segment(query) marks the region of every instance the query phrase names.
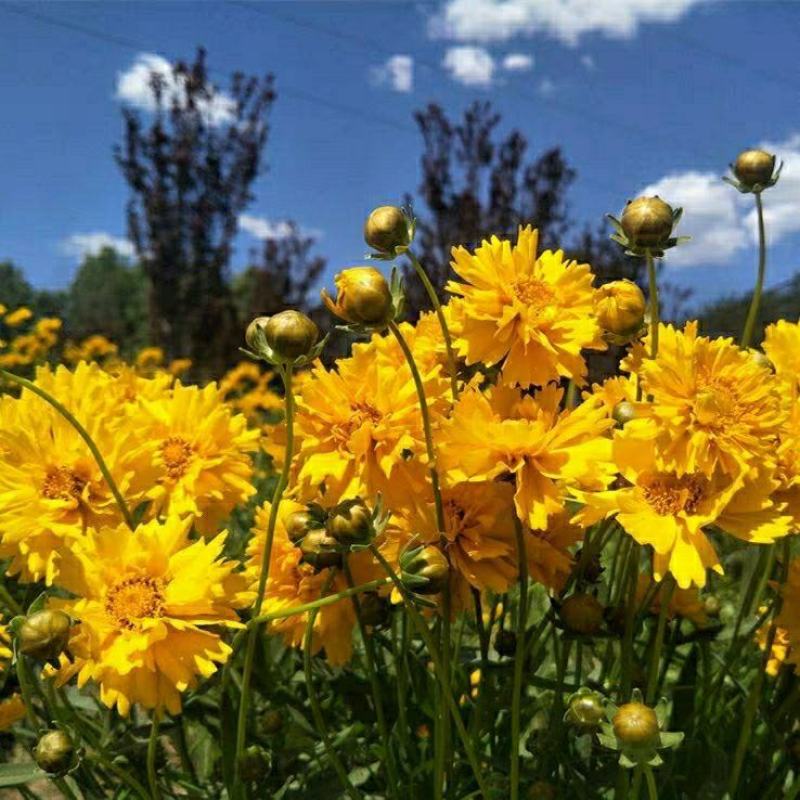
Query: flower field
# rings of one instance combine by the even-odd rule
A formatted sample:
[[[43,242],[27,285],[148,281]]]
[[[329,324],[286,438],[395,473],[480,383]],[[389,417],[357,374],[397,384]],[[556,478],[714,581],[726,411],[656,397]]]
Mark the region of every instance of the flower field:
[[[768,258],[763,208],[781,171],[771,153],[745,150],[734,163],[729,183],[754,201],[761,233],[752,304],[740,339],[706,337],[701,319],[677,326],[660,322],[659,263],[682,245],[680,212],[658,196],[636,198],[612,222],[619,247],[647,267],[648,291],[625,279],[598,284],[591,266],[541,248],[533,224],[470,248],[452,241],[451,278],[442,304],[414,250],[415,222],[408,209],[376,208],[364,226],[371,264],[343,269],[322,297],[334,329],[324,337],[312,319],[294,308],[254,319],[242,334],[243,360],[216,381],[194,384],[188,358],[167,362],[159,348],[147,347],[127,362],[104,336],[61,343],[58,318],[36,318],[28,308],[0,309],[4,339],[0,348],[0,608],[0,784],[12,797],[119,798],[306,798],[483,800],[795,798],[800,794],[800,566],[792,543],[800,522],[800,321],[785,319],[767,327],[761,348],[752,346]],[[409,322],[399,273],[380,264],[409,263],[432,308]],[[622,353],[615,375],[594,381],[591,358],[612,348]],[[346,354],[335,360],[326,355],[334,341],[346,343]]]

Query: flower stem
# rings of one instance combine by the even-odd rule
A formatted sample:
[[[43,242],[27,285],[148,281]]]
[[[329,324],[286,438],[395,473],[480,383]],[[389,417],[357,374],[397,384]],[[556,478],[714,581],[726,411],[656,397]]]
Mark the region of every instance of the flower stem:
[[[452,343],[452,339],[440,301],[436,292],[425,270],[413,252],[409,249],[406,253],[423,285],[436,314],[442,333],[445,344],[448,367],[451,383],[451,387],[454,400],[458,399],[459,394],[458,387],[456,361]]]
[[[757,211],[759,239],[759,256],[757,277],[753,293],[740,343],[742,348],[748,348],[751,342],[759,312],[762,296],[766,265],[766,242],[762,200],[760,192],[754,192]]]
[[[254,607],[253,616],[257,619],[260,615],[265,595],[269,574],[271,553],[279,508],[284,491],[288,483],[294,448],[294,405],[292,389],[292,365],[287,365],[281,369],[281,376],[283,381],[286,430],[286,443],[282,470],[273,492],[256,597]],[[234,770],[234,787],[238,787],[241,778],[240,768],[245,746],[249,693],[260,624],[250,626],[247,640],[242,678],[242,682],[237,724]]]
[[[438,678],[447,704],[455,724],[456,730],[464,749],[481,793],[486,800],[490,797],[483,779],[483,771],[476,757],[473,747],[463,723],[459,709],[450,691],[449,682],[445,676],[442,663],[428,626],[415,606],[413,597],[391,566],[373,543],[369,548],[373,555],[390,577],[395,586],[402,595],[414,628],[422,639],[427,648],[434,666],[434,673]]]
[[[658,351],[659,327],[660,318],[659,307],[659,299],[657,279],[655,265],[653,256],[649,249],[645,254],[649,285],[649,302],[651,345],[651,358],[655,358]]]
[[[353,800],[361,800],[361,795],[352,784],[331,740],[316,691],[313,684],[312,657],[313,630],[318,608],[315,608],[308,612],[308,616],[304,640],[304,672],[307,692],[315,724],[324,746],[327,756],[348,796]],[[335,577],[336,571],[331,568],[321,591],[323,595],[328,591]]]
[[[86,444],[97,464],[99,469],[111,492],[127,526],[133,531],[136,527],[133,517],[102,455],[87,430],[67,408],[55,398],[32,381],[0,368],[0,375],[31,391],[49,404],[69,422]]]
[[[158,744],[158,738],[160,719],[159,711],[154,711],[152,718],[151,729],[148,743],[146,768],[147,772],[148,784],[152,800],[160,800],[161,795],[158,785],[155,763]]]
[[[644,768],[644,772],[648,793],[648,800],[658,800],[658,793],[653,770],[648,764]]]
[[[383,743],[384,755],[388,777],[388,785],[390,797],[399,798],[399,779],[390,734],[385,715],[380,684],[376,670],[374,642],[362,618],[361,607],[357,594],[353,594],[351,598],[361,637],[364,645],[366,669],[372,692],[379,732]],[[355,588],[347,556],[344,556],[343,568],[348,585],[351,589]]]
[[[675,582],[670,574],[665,578],[660,600],[660,605],[654,644],[652,649],[646,688],[646,704],[653,705],[659,671],[659,666],[664,638],[664,634],[668,613],[668,606],[674,590]]]
[[[528,570],[525,534],[517,514],[512,510],[514,522],[516,547],[518,566],[519,600],[516,630],[516,646],[512,693],[511,726],[511,762],[510,766],[511,800],[519,800],[519,745],[523,670],[524,666],[525,640],[527,613]]]

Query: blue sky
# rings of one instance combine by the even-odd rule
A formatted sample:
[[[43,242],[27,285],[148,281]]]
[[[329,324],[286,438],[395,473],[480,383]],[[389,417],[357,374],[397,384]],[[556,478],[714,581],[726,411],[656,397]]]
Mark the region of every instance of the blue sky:
[[[119,92],[137,102],[135,67],[146,53],[164,58],[191,57],[197,44],[204,45],[216,79],[236,70],[275,73],[278,93],[266,155],[269,168],[255,186],[256,197],[237,243],[235,265],[241,265],[259,235],[280,235],[280,222],[289,218],[320,235],[318,251],[329,259],[329,272],[359,261],[365,249],[360,237],[363,218],[372,206],[397,200],[418,185],[420,140],[411,117],[414,110],[434,100],[456,115],[474,98],[490,99],[503,115],[503,128],[519,127],[529,139],[534,154],[558,143],[579,174],[568,198],[574,219],[593,223],[645,188],[657,189],[665,199],[686,207],[681,232],[695,236],[668,268],[672,281],[693,286],[700,300],[750,287],[754,271],[752,201],[718,181],[730,160],[744,147],[768,143],[786,162],[783,179],[764,197],[771,234],[769,283],[786,281],[800,266],[800,114],[797,51],[800,46],[800,4],[701,0],[450,0],[428,4],[389,2],[169,3],[0,3],[0,176],[0,259],[13,259],[39,287],[64,286],[74,272],[81,253],[105,240],[124,240],[126,189],[111,154],[122,133]]]

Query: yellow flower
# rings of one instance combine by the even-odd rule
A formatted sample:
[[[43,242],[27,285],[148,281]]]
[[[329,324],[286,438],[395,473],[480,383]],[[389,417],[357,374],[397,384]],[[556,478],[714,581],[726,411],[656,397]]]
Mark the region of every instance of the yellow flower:
[[[79,344],[75,344],[70,341],[64,349],[64,359],[71,363],[76,363],[80,361],[102,361],[107,358],[116,356],[118,352],[117,346],[101,334],[96,334],[83,339]]]
[[[61,561],[69,557],[74,538],[82,536],[85,527],[114,525],[122,518],[111,493],[86,445],[71,425],[45,401],[25,389],[18,399],[7,395],[0,400],[0,558],[10,558],[9,574],[21,574],[22,579],[54,581]],[[64,404],[85,426],[100,450],[130,508],[140,502],[155,475],[137,454],[137,434],[123,419],[112,377],[96,366],[82,363],[75,370],[39,368],[35,382]]]
[[[79,545],[75,568],[61,575],[61,584],[78,597],[74,599],[50,601],[77,619],[68,647],[75,660],[62,656],[56,680],[62,684],[76,674],[79,688],[91,680],[99,684],[101,701],[126,717],[132,704],[179,713],[181,706],[181,693],[196,686],[200,677],[209,678],[231,653],[231,649],[222,639],[217,626],[241,627],[235,608],[250,599],[243,575],[235,573],[236,562],[221,559],[226,536],[225,531],[211,540],[188,540],[192,520],[170,515],[162,522],[154,520],[140,525],[134,533],[124,526],[89,532]]]
[[[710,478],[718,464],[729,476],[739,473],[741,464],[773,463],[779,428],[784,418],[777,381],[771,371],[742,350],[729,338],[711,339],[697,335],[697,322],[689,322],[681,332],[670,325],[661,325],[657,359],[641,358],[638,370],[644,396],[651,396],[652,402],[637,407],[637,419],[627,424],[625,429],[647,437],[657,437],[660,444],[660,456],[668,469],[686,473],[703,472]]]
[[[574,520],[587,526],[601,519],[615,516],[622,528],[639,543],[652,546],[654,551],[653,575],[660,582],[669,571],[681,588],[705,585],[707,568],[723,573],[713,545],[704,530],[713,525],[743,540],[756,543],[769,543],[789,533],[791,520],[769,499],[778,484],[766,470],[754,471],[742,470],[734,477],[717,468],[710,476],[700,471],[675,473],[658,461],[654,444],[621,434],[615,438],[614,453],[621,474],[630,485],[603,493],[579,492],[576,496],[586,504]]]
[[[7,625],[0,622],[0,673],[4,670],[7,664],[13,656],[13,652],[11,648],[11,639]],[[2,620],[2,615],[0,615],[0,620]]]
[[[19,721],[25,717],[26,713],[25,705],[19,693],[14,693],[10,697],[0,700],[0,731],[6,731]]]
[[[248,499],[256,491],[250,482],[254,470],[250,454],[257,448],[258,430],[248,430],[246,419],[240,415],[234,415],[224,402],[216,385],[212,383],[201,389],[195,386],[175,385],[169,396],[153,400],[142,400],[136,413],[132,415],[131,422],[157,476],[148,495],[154,502],[153,514],[168,510],[182,516],[188,514],[195,516],[197,529],[205,535],[213,533],[236,505]]]
[[[594,396],[601,400],[607,413],[611,415],[618,404],[626,401],[632,403],[636,401],[636,376],[616,376],[608,378],[601,384],[593,384],[590,391],[584,391],[582,395],[584,400]]]
[[[283,409],[283,399],[269,387],[275,377],[272,371],[263,371],[257,362],[249,361],[240,363],[224,375],[220,382],[220,392],[227,403],[242,413],[253,423],[261,422],[265,413]],[[293,376],[293,387],[296,391],[297,376]]]
[[[790,389],[786,395],[786,402],[789,406],[788,416],[780,430],[777,452],[777,464],[776,477],[780,482],[780,487],[774,498],[777,502],[782,502],[786,504],[786,511],[793,516],[795,530],[800,526],[800,395],[796,389]]]
[[[593,277],[589,265],[566,261],[562,251],[546,251],[537,257],[538,232],[528,227],[520,228],[516,245],[494,237],[477,248],[474,254],[462,247],[454,248],[452,267],[466,283],[448,282],[447,290],[464,298],[458,309],[455,344],[469,365],[480,361],[492,366],[504,359],[502,379],[505,384],[525,386],[532,384],[541,386],[565,376],[583,384],[587,369],[580,351],[585,348],[601,350],[606,348],[594,310]]]
[[[185,358],[179,358],[171,361],[166,369],[172,376],[179,377],[189,370],[193,363],[191,359]]]
[[[319,599],[329,575],[328,568],[317,572],[310,564],[301,563],[302,552],[289,540],[285,527],[285,520],[293,513],[304,510],[305,506],[295,501],[284,499],[280,505],[270,561],[270,570],[262,613],[278,612]],[[334,604],[321,608],[316,615],[312,639],[312,650],[315,654],[324,649],[327,659],[333,664],[343,664],[349,660],[352,649],[352,630],[356,620],[350,599],[344,599]],[[261,567],[271,504],[267,502],[258,509],[252,534],[247,549],[247,573],[255,586]],[[288,646],[303,648],[308,618],[307,614],[299,614],[270,622],[270,631],[280,633]],[[333,594],[348,587],[341,574],[337,574],[328,593]],[[361,582],[360,574],[356,581]]]
[[[705,605],[696,587],[682,588],[675,586],[672,592],[667,607],[667,615],[670,619],[676,616],[689,620],[696,626],[702,628],[710,622]],[[641,603],[655,582],[649,575],[639,575],[636,592],[637,606]],[[649,610],[651,614],[660,614],[663,586],[659,586],[651,601]]]
[[[525,541],[529,576],[535,581],[552,590],[561,591],[573,568],[573,559],[569,548],[583,539],[584,533],[583,529],[570,521],[570,514],[565,511],[549,518],[547,526],[541,529],[531,529]]]
[[[782,627],[776,627],[775,633],[769,657],[767,661],[766,672],[773,677],[778,675],[781,667],[784,663],[791,663],[795,671],[797,667],[797,660],[793,658],[789,660],[791,644],[788,631]],[[756,642],[763,652],[766,648],[771,622],[767,622],[756,631]],[[763,613],[767,608],[761,607],[758,612]]]
[[[772,363],[779,378],[796,387],[800,384],[800,322],[790,322],[786,320],[779,320],[777,323],[767,326],[765,330],[763,349],[769,359]]]
[[[17,327],[33,317],[33,313],[28,307],[20,307],[5,316],[3,322],[10,327]]]
[[[296,429],[300,443],[297,461],[297,488],[300,498],[314,500],[324,484],[326,501],[332,504],[342,499],[360,496],[373,499],[381,491],[390,507],[415,492],[430,491],[423,488],[427,470],[422,418],[411,372],[406,364],[389,365],[379,357],[374,345],[355,349],[351,358],[339,360],[332,371],[318,365],[297,399]],[[421,374],[432,416],[437,419],[448,406],[448,382],[438,366]]]
[[[138,352],[134,362],[135,366],[140,372],[147,373],[159,368],[163,364],[165,356],[163,350],[158,347],[145,347]]]
[[[511,388],[496,388],[490,395],[471,389],[462,394],[449,420],[443,424],[440,434],[440,465],[450,481],[483,481],[511,473],[516,477],[515,507],[520,519],[533,529],[547,529],[549,519],[563,511],[569,488],[575,486],[599,490],[605,488],[615,475],[615,469],[611,462],[611,441],[603,435],[611,424],[598,399],[587,400],[571,411],[558,411],[563,392],[550,385],[532,396],[522,396]]]

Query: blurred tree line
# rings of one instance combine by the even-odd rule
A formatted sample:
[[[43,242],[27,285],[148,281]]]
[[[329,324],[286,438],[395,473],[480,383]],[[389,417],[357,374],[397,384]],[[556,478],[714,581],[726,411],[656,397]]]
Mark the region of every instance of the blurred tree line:
[[[234,74],[223,95],[212,84],[202,48],[191,63],[176,62],[170,76],[152,73],[153,114],[123,108],[123,135],[113,154],[129,189],[127,232],[137,252],[133,262],[108,249],[85,258],[68,289],[62,292],[35,291],[12,264],[0,264],[0,303],[31,306],[37,313],[57,314],[65,320],[65,336],[76,339],[102,332],[129,353],[146,344],[161,346],[168,358],[192,357],[199,378],[218,374],[237,357],[243,327],[250,318],[289,306],[301,307],[320,318],[316,290],[327,261],[313,252],[315,242],[291,222],[248,254],[247,268],[233,275],[231,261],[240,216],[253,201],[252,183],[264,171],[270,112],[276,98],[273,78]],[[533,223],[539,230],[541,248],[561,246],[570,257],[591,263],[600,283],[624,277],[644,285],[644,262],[626,257],[609,238],[605,223],[579,228],[570,217],[567,196],[576,174],[558,147],[534,155],[520,130],[501,133],[501,117],[488,102],[474,102],[459,119],[451,119],[439,105],[431,104],[414,114],[422,139],[420,184],[415,192],[404,195],[419,220],[415,248],[440,293],[450,276],[449,249],[456,242],[472,248],[489,235],[514,235],[519,224]],[[679,317],[688,295],[665,286],[666,316]],[[428,302],[415,279],[405,281],[413,315],[426,308]],[[614,352],[596,364],[595,374],[612,367]],[[720,307],[719,320],[732,325],[729,307]],[[375,205],[400,199],[375,197]],[[766,301],[761,307],[771,311],[778,306]]]

